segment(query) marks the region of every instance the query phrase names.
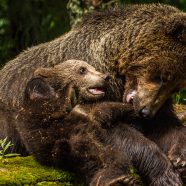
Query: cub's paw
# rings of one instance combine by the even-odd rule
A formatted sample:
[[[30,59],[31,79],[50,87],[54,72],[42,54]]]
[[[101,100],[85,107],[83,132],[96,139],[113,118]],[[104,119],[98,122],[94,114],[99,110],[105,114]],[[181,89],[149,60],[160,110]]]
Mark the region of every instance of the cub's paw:
[[[168,156],[168,157],[172,163],[173,165],[180,175],[181,178],[184,183],[186,182],[186,161],[184,157],[180,156],[177,154],[172,154]]]
[[[181,158],[177,155],[169,155],[168,157],[172,163],[175,168],[180,172],[182,170],[186,169],[186,160]]]
[[[184,147],[185,145],[182,146],[181,144],[177,144],[173,146],[168,153],[168,157],[172,163],[176,170],[177,168],[178,172],[183,173],[181,172],[186,172],[186,147]]]

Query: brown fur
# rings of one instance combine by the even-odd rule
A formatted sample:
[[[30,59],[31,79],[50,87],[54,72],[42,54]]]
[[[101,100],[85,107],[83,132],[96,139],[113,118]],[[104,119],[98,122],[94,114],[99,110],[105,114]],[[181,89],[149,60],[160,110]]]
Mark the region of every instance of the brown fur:
[[[137,181],[130,176],[130,169],[132,165],[136,166],[142,176],[148,185],[155,186],[163,185],[166,186],[181,185],[181,181],[168,160],[161,152],[159,148],[137,131],[124,123],[112,124],[114,122],[122,120],[129,122],[137,117],[134,115],[132,105],[114,102],[93,103],[104,97],[93,96],[89,96],[82,91],[84,87],[104,87],[106,80],[104,75],[94,70],[95,69],[81,61],[70,60],[63,63],[52,68],[41,68],[36,71],[34,78],[28,82],[25,92],[24,107],[19,113],[15,124],[23,142],[30,153],[41,163],[70,169],[86,176],[91,185],[105,185],[109,186],[119,184],[136,185]],[[86,74],[79,71],[82,67],[86,68]],[[76,102],[73,101],[76,96]]]
[[[121,101],[123,94],[125,84],[125,91],[124,100],[130,89],[134,89],[138,92],[134,98],[133,104],[136,112],[141,114],[145,111],[145,116],[154,117],[153,120],[149,119],[144,122],[149,124],[142,124],[136,126],[150,139],[156,142],[174,162],[177,158],[181,158],[181,163],[184,167],[186,159],[185,151],[186,147],[185,142],[185,128],[176,117],[171,107],[166,101],[171,96],[173,92],[181,88],[185,84],[186,60],[185,54],[186,50],[185,44],[186,38],[186,14],[175,8],[167,5],[155,4],[150,5],[139,5],[129,6],[125,8],[117,8],[102,12],[98,12],[85,18],[82,24],[74,28],[65,35],[54,40],[31,48],[21,54],[16,58],[9,62],[0,72],[0,96],[3,103],[11,106],[21,107],[23,102],[23,95],[27,82],[31,79],[36,68],[41,67],[48,67],[62,62],[68,59],[78,59],[86,61],[102,72],[109,72],[111,75],[111,81],[108,96],[109,100]],[[173,145],[169,138],[173,134],[175,135],[176,141],[175,141],[177,152],[171,150]],[[167,136],[167,140],[163,139]]]

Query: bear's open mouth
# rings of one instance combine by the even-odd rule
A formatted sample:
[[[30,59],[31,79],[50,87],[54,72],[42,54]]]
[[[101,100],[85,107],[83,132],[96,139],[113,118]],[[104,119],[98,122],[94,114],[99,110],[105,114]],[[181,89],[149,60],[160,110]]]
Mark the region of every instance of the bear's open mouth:
[[[105,90],[104,89],[100,87],[95,87],[97,88],[89,88],[88,90],[91,94],[96,95],[101,95],[105,94]]]
[[[134,90],[130,89],[127,94],[126,97],[126,101],[127,103],[131,103],[132,104],[135,96],[136,94],[136,90]]]

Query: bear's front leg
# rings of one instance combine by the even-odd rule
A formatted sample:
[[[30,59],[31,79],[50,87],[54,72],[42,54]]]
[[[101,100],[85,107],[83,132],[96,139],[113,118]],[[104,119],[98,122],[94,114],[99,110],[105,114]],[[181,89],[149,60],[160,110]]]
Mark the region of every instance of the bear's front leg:
[[[186,181],[186,157],[185,159],[186,155],[186,148],[183,147],[183,150],[182,148],[182,144],[180,143],[172,147],[168,153],[168,157],[180,174],[184,182]]]
[[[164,145],[166,148],[166,140],[170,145],[168,149],[167,148],[167,153],[166,153],[168,157],[177,171],[179,172],[183,182],[186,182],[186,127],[184,126],[180,126],[180,127],[170,130],[172,131],[167,132],[166,136],[160,140],[160,144],[163,148]]]
[[[137,169],[142,176],[144,181],[146,185],[155,186],[179,186],[177,185],[181,186],[182,184],[181,180],[177,172],[177,171],[174,170],[172,165],[166,156],[156,144],[143,136],[139,131],[128,125],[127,124],[118,122],[118,125],[113,130],[109,130],[108,136],[110,137],[111,142],[113,146],[122,150],[130,157],[133,164]]]
[[[175,113],[171,112],[169,113],[162,113],[162,115],[152,119],[152,122],[151,122],[146,125],[146,132],[146,136],[157,143],[158,145],[168,157],[172,163],[175,168],[179,171],[183,181],[186,181],[186,128],[179,120],[175,114]],[[150,133],[149,135],[147,131],[152,131],[151,135]],[[150,128],[148,127],[147,126],[148,125],[150,125]]]
[[[180,172],[181,176],[185,182],[186,180],[186,128],[185,126],[181,126],[170,132],[170,140],[172,140],[172,143],[167,153],[168,157],[176,169]],[[169,138],[169,136],[166,137]]]

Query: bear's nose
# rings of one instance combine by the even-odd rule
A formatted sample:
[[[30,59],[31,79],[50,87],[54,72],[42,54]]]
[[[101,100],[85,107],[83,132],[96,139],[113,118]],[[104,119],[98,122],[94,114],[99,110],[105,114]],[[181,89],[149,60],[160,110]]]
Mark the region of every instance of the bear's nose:
[[[110,77],[108,74],[105,74],[103,77],[103,78],[105,81],[109,81]]]
[[[140,116],[147,118],[147,117],[151,117],[151,112],[149,108],[145,107],[144,108],[140,110],[139,115],[140,113]]]

